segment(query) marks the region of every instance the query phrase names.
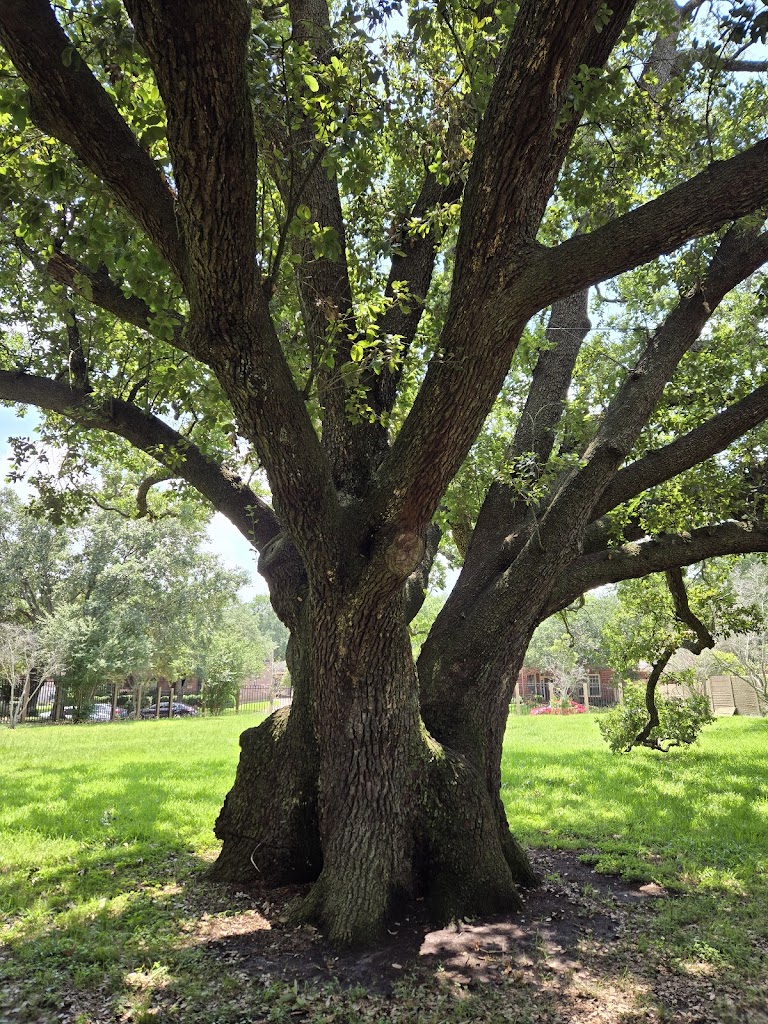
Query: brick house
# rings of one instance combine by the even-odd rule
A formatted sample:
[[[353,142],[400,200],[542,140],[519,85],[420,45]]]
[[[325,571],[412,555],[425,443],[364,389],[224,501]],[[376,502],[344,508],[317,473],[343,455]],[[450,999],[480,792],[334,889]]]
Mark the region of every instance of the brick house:
[[[553,678],[546,670],[535,666],[527,666],[520,670],[515,690],[515,695],[519,694],[522,701],[529,705],[549,703],[553,696],[552,688]],[[612,669],[604,667],[587,667],[587,683],[590,705],[597,707],[610,707],[620,702],[620,681],[618,676]],[[580,703],[584,703],[584,696],[580,685],[573,690],[572,699]]]

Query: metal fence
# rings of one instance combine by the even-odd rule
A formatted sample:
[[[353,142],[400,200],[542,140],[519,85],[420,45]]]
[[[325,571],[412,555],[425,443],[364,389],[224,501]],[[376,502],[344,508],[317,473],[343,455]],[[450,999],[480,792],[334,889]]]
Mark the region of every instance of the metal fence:
[[[148,720],[172,717],[192,717],[204,714],[233,714],[273,709],[290,704],[292,697],[290,685],[258,683],[245,684],[235,696],[223,706],[207,707],[204,692],[197,681],[182,680],[175,684],[155,683],[144,685],[127,681],[121,684],[105,685],[86,697],[58,681],[50,680],[34,688],[24,710],[19,715],[19,693],[11,694],[9,685],[0,690],[0,722],[10,722],[12,713],[17,722],[31,724],[57,724],[91,722],[117,722],[129,720]]]
[[[580,693],[572,693],[568,699],[571,703],[577,705],[579,710],[583,709],[589,712],[599,712],[611,710],[621,703],[621,696],[619,690],[610,690],[599,695],[591,694],[588,698],[588,704],[585,700],[585,696]],[[516,695],[510,705],[510,713],[515,714],[527,714],[542,708],[557,707],[558,703],[556,699],[551,704],[550,700],[534,695],[528,695],[518,700]]]
[[[279,680],[274,683],[259,681],[244,684],[241,688],[232,710],[236,712],[266,709],[272,709],[289,705],[292,700],[293,694],[291,684],[284,685]]]

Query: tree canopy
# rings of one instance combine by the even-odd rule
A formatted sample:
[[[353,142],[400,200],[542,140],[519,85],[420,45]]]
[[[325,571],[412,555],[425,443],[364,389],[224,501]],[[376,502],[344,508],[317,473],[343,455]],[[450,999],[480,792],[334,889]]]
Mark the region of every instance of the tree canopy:
[[[509,832],[499,794],[501,740],[512,683],[535,625],[595,586],[689,565],[714,555],[767,549],[763,465],[768,394],[764,340],[768,157],[764,10],[757,4],[615,0],[364,3],[129,0],[6,0],[0,12],[3,73],[1,399],[46,410],[45,437],[59,439],[74,475],[95,458],[135,449],[144,474],[140,502],[159,472],[198,492],[255,544],[277,613],[289,628],[294,708],[243,740],[242,768],[216,828],[224,841],[219,876],[317,879],[304,908],[342,942],[378,935],[396,892],[425,889],[441,917],[516,904],[515,884],[536,878]],[[414,662],[408,631],[440,540],[463,570]],[[38,473],[52,502],[78,500]]]
[[[98,685],[132,676],[139,682],[162,676],[172,679],[204,670],[206,681],[226,694],[250,672],[258,673],[274,645],[264,628],[275,623],[236,599],[244,575],[225,569],[217,557],[203,550],[206,524],[198,517],[167,517],[154,522],[124,518],[112,510],[94,509],[75,526],[56,525],[27,513],[10,488],[0,492],[0,579],[2,586],[0,629],[14,650],[22,650],[21,639],[38,655],[26,659],[41,679],[55,672],[74,694],[88,700]],[[12,676],[12,658],[6,660]]]

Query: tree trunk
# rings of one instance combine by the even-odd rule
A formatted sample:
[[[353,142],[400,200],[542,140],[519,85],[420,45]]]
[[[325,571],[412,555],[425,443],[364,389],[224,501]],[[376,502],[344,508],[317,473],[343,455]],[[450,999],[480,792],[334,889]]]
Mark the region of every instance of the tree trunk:
[[[501,762],[504,736],[516,679],[527,645],[528,637],[520,638],[519,650],[510,654],[505,664],[499,664],[496,651],[476,661],[458,656],[463,641],[460,632],[450,639],[444,635],[423,648],[419,666],[422,683],[422,712],[427,728],[445,744],[460,753],[473,767],[484,790],[484,798],[492,810],[498,839],[515,883],[527,887],[537,886],[539,880],[527,855],[510,830],[501,796]]]
[[[531,884],[536,880],[525,855],[508,833],[498,793],[491,797],[484,776],[468,758],[436,742],[425,729],[419,712],[417,680],[405,621],[403,592],[385,597],[334,593],[329,589],[310,598],[306,632],[293,632],[290,670],[296,687],[293,708],[278,711],[262,725],[243,734],[237,778],[217,822],[216,833],[225,843],[211,876],[230,882],[262,880],[266,885],[315,878],[317,882],[296,912],[297,918],[317,921],[333,941],[342,944],[367,944],[381,938],[388,917],[403,897],[425,896],[436,920],[445,921],[469,914],[503,912],[520,906],[514,878]]]
[[[223,842],[222,849],[209,874],[215,880],[227,882],[257,882],[270,886],[315,880],[322,864],[317,815],[318,756],[311,715],[309,645],[307,641],[307,624],[301,621],[288,643],[287,660],[295,694],[291,708],[279,708],[257,727],[246,730],[240,737],[241,755],[234,786],[227,797],[215,825],[215,833]]]

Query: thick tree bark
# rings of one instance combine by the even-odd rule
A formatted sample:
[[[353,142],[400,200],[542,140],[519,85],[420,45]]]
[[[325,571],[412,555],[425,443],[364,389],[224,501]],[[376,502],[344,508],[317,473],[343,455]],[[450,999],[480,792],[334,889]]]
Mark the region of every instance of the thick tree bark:
[[[322,861],[318,821],[318,755],[312,722],[310,648],[305,625],[295,624],[288,651],[288,664],[293,687],[292,707],[278,710],[257,727],[246,730],[240,737],[241,754],[235,781],[216,822],[215,833],[224,844],[210,874],[214,880],[228,882],[254,882],[268,886],[315,880],[320,870]]]
[[[327,588],[311,596],[300,653],[293,634],[291,669],[297,688],[293,709],[280,711],[241,738],[242,753],[236,781],[215,828],[224,846],[211,875],[220,881],[273,883],[317,879],[296,917],[318,921],[333,940],[345,944],[366,943],[380,938],[389,915],[404,896],[425,895],[436,919],[444,920],[470,913],[504,911],[520,906],[515,881],[534,885],[536,878],[523,851],[508,834],[497,792],[491,796],[483,774],[466,756],[441,744],[428,734],[420,717],[415,674],[406,624],[404,588],[384,595],[354,592],[342,597]]]

